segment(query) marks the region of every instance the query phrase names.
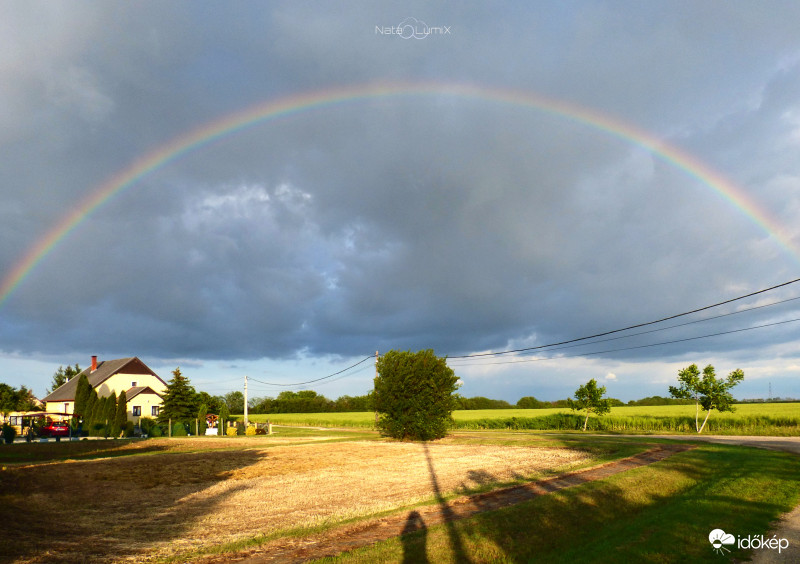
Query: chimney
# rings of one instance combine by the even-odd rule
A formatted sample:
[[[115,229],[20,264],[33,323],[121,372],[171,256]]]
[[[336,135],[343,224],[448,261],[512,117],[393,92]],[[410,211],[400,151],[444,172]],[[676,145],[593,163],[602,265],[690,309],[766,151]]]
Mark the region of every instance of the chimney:
[[[91,358],[91,372],[93,372],[97,370],[97,356],[95,355],[94,354]]]

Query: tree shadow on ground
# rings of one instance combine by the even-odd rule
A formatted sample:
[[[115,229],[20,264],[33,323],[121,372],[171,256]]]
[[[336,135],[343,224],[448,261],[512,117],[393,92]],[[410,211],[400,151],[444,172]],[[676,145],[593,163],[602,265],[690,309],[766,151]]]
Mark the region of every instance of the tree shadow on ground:
[[[163,445],[151,445],[143,446],[136,444],[135,448],[130,447],[139,440],[131,439],[100,439],[96,440],[67,441],[42,443],[37,442],[27,443],[15,443],[11,445],[4,445],[0,450],[0,462],[7,464],[23,464],[52,462],[72,459],[79,460],[94,458],[122,456],[145,453],[165,452],[169,448]]]
[[[646,467],[624,472],[608,478],[571,487],[499,510],[491,505],[491,499],[477,496],[476,502],[485,512],[454,524],[447,536],[458,536],[464,544],[480,551],[479,561],[502,560],[536,562],[602,562],[643,561],[654,555],[673,561],[704,561],[713,558],[707,534],[715,528],[730,529],[740,534],[763,534],[767,523],[792,506],[797,500],[778,503],[774,500],[759,499],[758,492],[741,491],[756,479],[782,484],[785,489],[796,483],[800,463],[786,465],[786,460],[760,456],[757,461],[748,461],[747,456],[716,449],[700,449],[684,453]],[[495,477],[486,472],[475,472],[469,477],[476,482],[491,483]],[[739,558],[747,557],[741,550],[731,555]]]
[[[464,547],[462,540],[453,522],[456,518],[455,514],[444,497],[442,490],[441,490],[427,443],[423,443],[423,447],[429,471],[431,483],[438,504],[445,520],[445,526],[452,549],[454,558],[458,562],[463,562],[467,563],[471,562]]]
[[[200,520],[212,514],[221,501],[247,485],[235,485],[213,495],[195,495],[228,478],[231,472],[256,464],[268,456],[268,452],[256,450],[196,453],[176,453],[46,465],[4,470],[0,476],[0,520],[4,525],[4,533],[0,538],[0,562],[77,562],[106,561],[112,554],[115,558],[134,557],[149,552],[155,545],[185,540],[186,533]]]

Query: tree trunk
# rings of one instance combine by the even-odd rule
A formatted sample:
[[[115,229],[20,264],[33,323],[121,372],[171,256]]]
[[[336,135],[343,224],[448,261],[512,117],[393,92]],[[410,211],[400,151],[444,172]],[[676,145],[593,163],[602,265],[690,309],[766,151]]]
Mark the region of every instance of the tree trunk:
[[[702,426],[699,428],[698,433],[701,433],[710,415],[711,411],[711,409],[709,409],[705,418]]]
[[[589,412],[587,410],[587,415],[584,423],[583,430],[584,431],[586,431],[587,427],[588,420],[589,416]]]
[[[699,402],[697,396],[695,396],[696,402],[696,421],[695,419],[696,425],[696,430],[698,433],[700,432],[699,427]]]

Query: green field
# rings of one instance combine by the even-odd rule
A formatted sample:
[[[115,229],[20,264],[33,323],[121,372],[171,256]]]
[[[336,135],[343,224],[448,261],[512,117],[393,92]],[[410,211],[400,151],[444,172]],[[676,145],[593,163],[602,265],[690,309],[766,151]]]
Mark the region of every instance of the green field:
[[[713,434],[800,435],[800,403],[776,403],[772,404],[738,404],[734,413],[712,412],[704,433]],[[634,433],[695,433],[695,407],[691,405],[671,406],[637,406],[612,408],[611,413],[602,417],[590,417],[588,429],[595,431]],[[454,411],[456,429],[517,429],[540,430],[576,430],[584,423],[581,415],[568,409],[508,409],[504,410],[482,410]],[[346,413],[266,414],[248,416],[251,421],[262,422],[269,420],[274,424],[341,427],[372,428],[375,418],[374,413],[362,412]],[[705,414],[701,411],[701,419]]]
[[[283,428],[271,436],[111,440],[3,445],[0,449],[0,500],[6,531],[0,539],[0,561],[31,562],[145,561],[150,562],[217,562],[272,555],[274,548],[323,545],[329,537],[351,540],[351,531],[400,514],[409,521],[418,508],[437,505],[444,509],[456,498],[563,473],[557,466],[507,482],[467,466],[453,482],[455,489],[435,489],[419,498],[400,499],[364,511],[360,496],[349,497],[353,513],[330,514],[315,521],[312,514],[324,499],[337,508],[348,490],[363,484],[363,467],[374,467],[397,444],[372,432]],[[728,556],[715,555],[707,537],[714,527],[740,535],[766,535],[777,518],[797,505],[800,457],[783,452],[717,444],[702,444],[654,463],[560,490],[497,511],[485,505],[486,512],[441,524],[425,523],[414,532],[351,551],[323,561],[362,564],[377,562],[510,562],[597,563],[639,562],[662,563],[747,561],[754,552],[734,547]],[[442,441],[442,449],[467,445],[579,450],[590,456],[574,469],[615,461],[671,441],[644,436],[626,437],[571,433],[460,432]],[[283,514],[262,503],[272,483],[283,478],[276,501],[295,499],[283,508],[306,516],[270,528],[241,519],[244,511],[278,522]],[[288,486],[299,479],[312,481],[320,475],[333,477],[328,494]],[[342,463],[342,448],[352,443],[349,456],[362,456],[347,474]],[[429,461],[422,471],[422,482],[436,482],[437,468]],[[55,514],[70,527],[42,526]],[[402,460],[413,461],[424,452],[409,449]],[[241,495],[239,504],[229,504],[228,495]],[[405,473],[409,487],[421,481]],[[340,422],[354,414],[335,414]],[[104,488],[115,495],[97,495]],[[395,465],[382,468],[389,476]]]

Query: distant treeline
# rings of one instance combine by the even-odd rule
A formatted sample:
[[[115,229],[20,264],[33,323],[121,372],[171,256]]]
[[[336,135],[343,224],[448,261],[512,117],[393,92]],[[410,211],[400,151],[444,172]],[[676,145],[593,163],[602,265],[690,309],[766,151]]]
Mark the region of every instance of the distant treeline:
[[[309,413],[332,412],[364,412],[372,410],[372,401],[371,394],[360,396],[342,396],[335,400],[331,400],[313,391],[308,390],[298,392],[286,391],[282,392],[275,398],[266,397],[262,398],[256,398],[250,401],[248,407],[250,412],[256,414],[281,413]]]
[[[284,413],[362,412],[372,411],[372,393],[359,396],[342,396],[334,401],[310,390],[296,392],[288,391],[282,392],[275,398],[267,397],[250,399],[248,406],[249,412],[255,414]],[[539,400],[532,396],[524,396],[514,404],[505,401],[478,396],[467,398],[456,394],[456,410],[529,409],[569,408],[567,399],[552,401]],[[695,400],[679,399],[657,396],[652,396],[641,399],[629,401],[625,403],[618,399],[610,398],[612,407],[636,406],[693,405]],[[231,413],[241,413],[243,408],[234,408]],[[761,402],[765,400],[744,400],[744,402]],[[242,392],[234,392],[238,396]]]

